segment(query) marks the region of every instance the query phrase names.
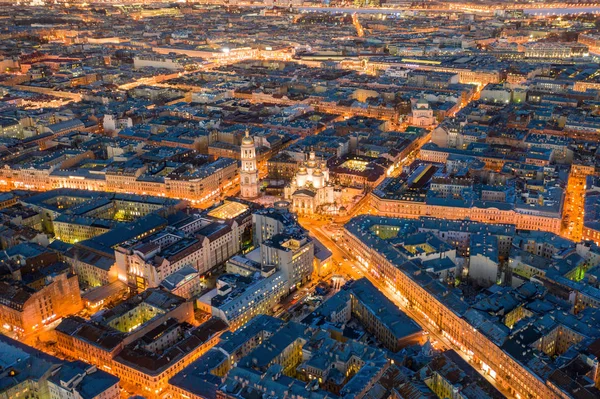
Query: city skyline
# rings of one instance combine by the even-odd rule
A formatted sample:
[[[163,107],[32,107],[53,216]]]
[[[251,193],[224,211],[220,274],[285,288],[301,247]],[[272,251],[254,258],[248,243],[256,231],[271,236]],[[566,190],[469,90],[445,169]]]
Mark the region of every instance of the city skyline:
[[[585,1],[284,0],[122,1],[34,1],[0,2],[0,399],[339,399],[600,398],[600,3]]]

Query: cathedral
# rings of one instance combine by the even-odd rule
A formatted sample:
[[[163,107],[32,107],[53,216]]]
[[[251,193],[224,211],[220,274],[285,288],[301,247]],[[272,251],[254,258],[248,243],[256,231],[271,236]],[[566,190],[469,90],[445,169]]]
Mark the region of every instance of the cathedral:
[[[333,208],[334,202],[334,188],[329,182],[329,171],[325,162],[316,161],[315,152],[310,152],[308,161],[301,163],[297,172],[294,178],[284,189],[284,195],[285,199],[291,202],[293,211],[301,215],[320,213],[327,211],[328,208]]]

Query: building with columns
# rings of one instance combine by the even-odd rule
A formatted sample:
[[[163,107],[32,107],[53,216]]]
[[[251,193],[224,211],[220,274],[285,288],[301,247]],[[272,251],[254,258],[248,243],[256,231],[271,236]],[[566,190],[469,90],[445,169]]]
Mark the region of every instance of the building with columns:
[[[246,129],[246,136],[242,139],[241,152],[241,160],[240,179],[241,197],[249,199],[258,197],[259,193],[258,184],[258,173],[256,157],[256,150],[253,138],[249,135],[249,131]]]
[[[420,98],[412,107],[411,114],[411,121],[412,125],[424,127],[431,126],[435,124],[435,119],[433,110],[428,102],[424,98]]]
[[[284,192],[285,199],[291,201],[293,211],[302,214],[312,214],[326,211],[326,206],[333,206],[335,201],[334,196],[334,189],[329,180],[329,170],[325,162],[321,162],[316,159],[315,152],[310,152],[308,161],[304,162],[299,166],[298,171],[294,179],[285,187]]]

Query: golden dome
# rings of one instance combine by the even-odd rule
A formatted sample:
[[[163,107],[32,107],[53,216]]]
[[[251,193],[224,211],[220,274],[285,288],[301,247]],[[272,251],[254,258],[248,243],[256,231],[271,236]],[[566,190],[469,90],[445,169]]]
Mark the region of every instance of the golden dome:
[[[249,130],[247,129],[246,129],[245,136],[242,140],[242,144],[245,145],[252,145],[254,144],[254,140],[253,139],[249,134]]]

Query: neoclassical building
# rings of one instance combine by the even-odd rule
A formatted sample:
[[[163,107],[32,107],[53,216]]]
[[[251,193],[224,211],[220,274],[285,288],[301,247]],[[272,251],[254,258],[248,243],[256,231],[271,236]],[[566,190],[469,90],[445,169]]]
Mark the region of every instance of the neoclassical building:
[[[329,171],[325,162],[317,160],[314,152],[310,152],[308,161],[304,162],[300,165],[297,173],[290,183],[285,187],[284,192],[285,199],[291,202],[293,210],[299,214],[309,214],[325,212],[330,207],[334,207],[334,189],[329,180]]]
[[[412,125],[424,127],[431,126],[435,124],[435,119],[433,110],[427,100],[421,98],[412,106],[411,115],[411,121]]]
[[[249,135],[249,131],[247,129],[245,136],[242,140],[241,149],[241,160],[240,179],[241,197],[243,198],[250,199],[258,197],[259,191],[258,182],[259,184],[255,145],[253,138]]]

